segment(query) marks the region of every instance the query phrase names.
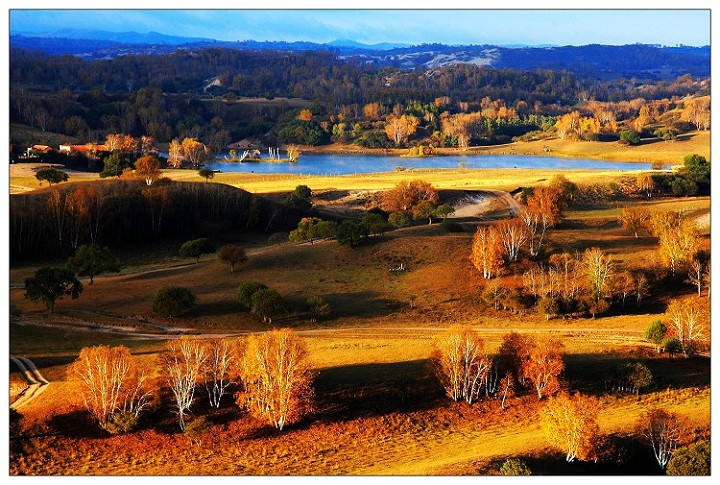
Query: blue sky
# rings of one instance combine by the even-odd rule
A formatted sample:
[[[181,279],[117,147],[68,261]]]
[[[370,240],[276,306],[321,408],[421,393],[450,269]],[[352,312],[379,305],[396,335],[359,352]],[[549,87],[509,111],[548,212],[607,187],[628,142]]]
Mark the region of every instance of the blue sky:
[[[367,43],[388,42],[416,44],[436,42],[448,44],[529,44],[581,45],[595,43],[620,45],[630,43],[705,45],[710,43],[710,10],[416,10],[24,10],[10,10],[10,32],[51,32],[64,28],[93,29],[120,32],[134,31],[142,33],[151,31],[187,37],[204,37],[222,40],[270,40],[327,42],[341,38]]]

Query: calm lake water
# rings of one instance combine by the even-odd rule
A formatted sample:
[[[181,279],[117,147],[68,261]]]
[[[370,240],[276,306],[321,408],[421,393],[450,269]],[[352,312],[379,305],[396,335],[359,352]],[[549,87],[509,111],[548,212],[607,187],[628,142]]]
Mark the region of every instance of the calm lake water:
[[[650,168],[650,163],[619,162],[585,159],[572,159],[547,156],[497,155],[467,155],[433,156],[418,158],[407,158],[389,155],[325,154],[309,154],[302,154],[296,163],[266,163],[262,162],[224,163],[220,157],[215,163],[206,163],[204,167],[225,172],[242,172],[314,175],[337,175],[394,171],[400,167],[408,169],[446,169],[459,168],[462,163],[467,168],[504,168],[579,169],[610,170],[646,170]]]

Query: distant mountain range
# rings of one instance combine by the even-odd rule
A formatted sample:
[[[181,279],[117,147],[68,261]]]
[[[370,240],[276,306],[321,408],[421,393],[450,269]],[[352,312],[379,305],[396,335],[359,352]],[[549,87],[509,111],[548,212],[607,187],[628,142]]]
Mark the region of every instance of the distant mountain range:
[[[637,44],[619,46],[603,45],[569,46],[533,46],[457,45],[431,44],[415,45],[383,43],[369,45],[346,39],[340,39],[323,44],[302,41],[296,42],[244,40],[240,41],[222,41],[206,38],[187,38],[151,32],[142,34],[133,32],[116,33],[97,30],[64,29],[44,34],[14,34],[10,36],[10,47],[38,51],[53,55],[73,55],[87,60],[106,59],[129,55],[167,54],[181,50],[195,50],[211,48],[222,48],[252,50],[300,51],[319,50],[330,51],[345,59],[381,67],[388,66],[406,69],[431,69],[453,64],[485,65],[498,68],[569,70],[579,75],[605,78],[672,79],[685,74],[700,77],[710,77],[710,47],[675,46],[671,47]]]

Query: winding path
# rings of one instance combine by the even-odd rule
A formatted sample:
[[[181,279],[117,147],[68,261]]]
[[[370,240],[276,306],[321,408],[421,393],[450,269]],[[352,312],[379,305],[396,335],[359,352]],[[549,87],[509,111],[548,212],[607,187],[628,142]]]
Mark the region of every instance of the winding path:
[[[36,398],[46,390],[50,382],[43,377],[33,362],[27,358],[10,355],[10,360],[17,365],[22,376],[28,385],[20,394],[20,395],[10,406],[11,409],[18,409],[26,405]]]

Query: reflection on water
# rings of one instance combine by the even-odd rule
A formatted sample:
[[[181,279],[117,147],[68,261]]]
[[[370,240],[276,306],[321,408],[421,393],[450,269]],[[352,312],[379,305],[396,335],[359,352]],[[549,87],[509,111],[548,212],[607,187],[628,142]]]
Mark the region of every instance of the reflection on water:
[[[585,159],[574,159],[546,156],[502,155],[464,155],[434,156],[418,158],[409,158],[387,155],[329,154],[315,154],[309,153],[301,155],[297,163],[268,163],[260,162],[232,163],[222,162],[223,154],[216,162],[206,164],[207,168],[228,172],[276,173],[314,175],[337,175],[361,173],[387,172],[405,169],[420,169],[485,168],[507,169],[520,168],[620,170],[649,170],[649,163],[619,162]]]

